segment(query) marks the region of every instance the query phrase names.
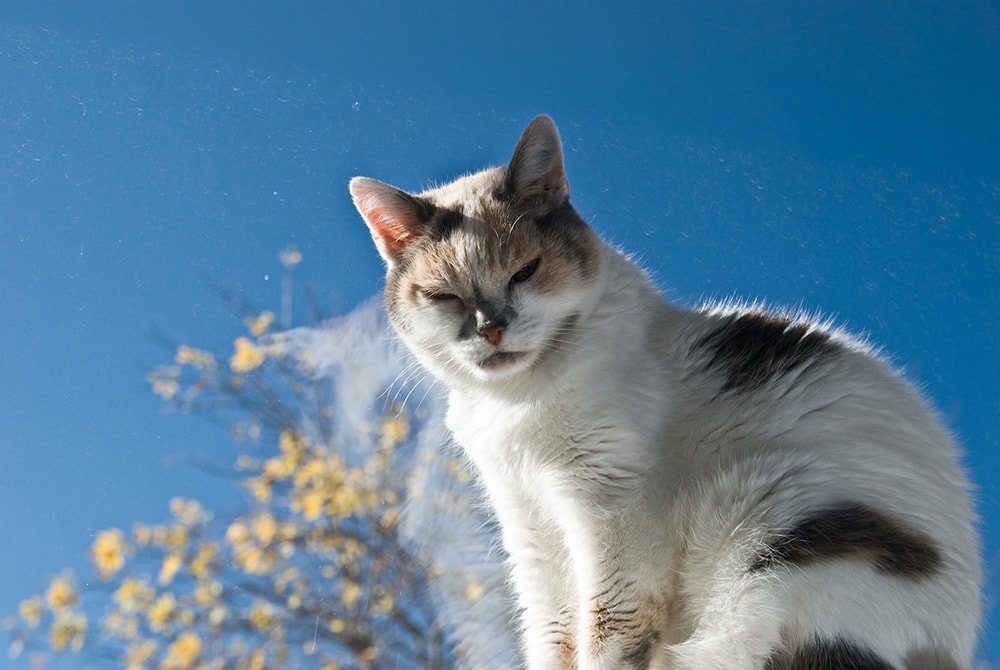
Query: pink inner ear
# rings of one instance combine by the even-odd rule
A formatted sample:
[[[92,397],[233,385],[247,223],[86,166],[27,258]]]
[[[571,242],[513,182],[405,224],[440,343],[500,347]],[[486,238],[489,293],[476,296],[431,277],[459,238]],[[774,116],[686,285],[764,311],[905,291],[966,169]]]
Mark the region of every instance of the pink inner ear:
[[[394,212],[390,207],[378,206],[366,211],[366,219],[372,232],[387,253],[395,258],[402,249],[414,236],[414,232],[397,219],[398,212]]]
[[[403,247],[420,235],[420,220],[416,202],[406,193],[375,180],[359,177],[351,181],[350,189],[355,205],[368,226],[381,255],[390,265],[396,261]]]

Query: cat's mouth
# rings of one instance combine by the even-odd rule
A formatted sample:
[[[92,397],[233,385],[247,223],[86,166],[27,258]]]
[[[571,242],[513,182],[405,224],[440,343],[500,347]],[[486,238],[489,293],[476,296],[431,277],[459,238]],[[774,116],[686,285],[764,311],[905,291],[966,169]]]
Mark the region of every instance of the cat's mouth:
[[[528,352],[515,352],[499,351],[478,362],[479,367],[488,370],[498,370],[506,368],[516,364],[528,356]]]

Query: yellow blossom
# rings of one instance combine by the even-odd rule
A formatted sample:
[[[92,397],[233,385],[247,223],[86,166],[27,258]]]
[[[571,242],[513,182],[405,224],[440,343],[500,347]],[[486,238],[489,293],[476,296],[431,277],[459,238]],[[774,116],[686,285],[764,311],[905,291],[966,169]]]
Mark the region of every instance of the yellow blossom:
[[[176,606],[176,601],[173,593],[165,593],[158,598],[149,608],[147,612],[147,618],[150,629],[156,632],[164,632],[168,624],[174,615]]]
[[[334,515],[341,516],[346,516],[358,510],[362,499],[360,493],[356,487],[346,484],[337,489],[332,496],[331,505],[331,511]]]
[[[239,373],[243,373],[248,372],[260,366],[265,361],[265,354],[263,350],[255,345],[247,337],[238,337],[234,343],[234,353],[229,362],[230,369],[234,372]]]
[[[183,565],[184,557],[177,553],[168,553],[164,558],[158,574],[158,581],[160,585],[166,585],[170,583],[176,574]]]
[[[276,617],[271,607],[263,603],[257,603],[250,612],[248,619],[248,623],[253,627],[263,632],[268,632],[276,623]]]
[[[41,597],[37,595],[21,602],[19,608],[19,615],[22,620],[32,628],[36,627],[39,623],[41,619],[43,611],[43,602]]]
[[[324,496],[316,491],[310,491],[302,494],[295,501],[294,507],[299,510],[307,521],[311,521],[315,520],[322,514],[324,501]]]
[[[295,486],[300,487],[311,481],[317,481],[323,474],[327,472],[327,465],[321,458],[313,458],[300,466],[295,472],[294,481]]]
[[[126,670],[145,670],[147,661],[152,657],[156,650],[156,644],[151,640],[142,640],[144,641],[129,645],[121,661]]]
[[[46,593],[46,601],[51,609],[58,612],[73,606],[77,602],[78,598],[74,587],[71,578],[64,575],[53,579]]]
[[[87,620],[84,614],[64,612],[59,614],[53,622],[50,631],[50,644],[55,651],[62,652],[68,648],[74,651],[80,651],[84,644],[87,625]]]
[[[256,501],[263,503],[268,503],[271,499],[272,479],[268,477],[250,477],[244,480],[244,483],[251,493]]]
[[[255,317],[247,317],[244,322],[251,334],[259,337],[268,331],[276,318],[274,313],[269,311],[265,311]]]
[[[339,634],[343,632],[346,628],[346,623],[343,619],[335,618],[330,621],[328,625],[328,629],[335,634]]]
[[[386,417],[381,426],[382,440],[383,447],[390,447],[403,441],[406,437],[409,431],[409,424],[407,416],[401,413],[394,416]]]
[[[180,634],[169,646],[165,657],[161,662],[159,666],[161,670],[187,670],[191,668],[202,652],[202,642],[199,636],[191,631]]]
[[[198,553],[192,561],[189,569],[192,575],[200,579],[205,578],[208,574],[211,566],[211,562],[215,557],[218,551],[217,546],[214,542],[204,542],[199,546]]]
[[[113,600],[122,612],[127,613],[137,612],[146,608],[152,601],[155,595],[154,588],[142,580],[135,578],[126,578],[112,596]]]
[[[248,670],[262,670],[265,668],[267,659],[266,652],[262,649],[258,648],[252,652],[247,665]]]
[[[256,547],[246,547],[236,552],[234,558],[236,563],[248,574],[255,575],[261,575],[266,574],[272,570],[274,565],[274,557],[272,553],[266,552]]]
[[[162,377],[151,377],[149,380],[151,383],[153,393],[159,396],[164,400],[169,400],[178,393],[180,389],[180,385],[175,379]]]
[[[214,355],[209,352],[194,348],[184,345],[179,346],[175,355],[175,362],[179,365],[184,365],[189,364],[201,370],[210,371],[215,369],[215,360]]]
[[[222,584],[213,580],[207,581],[199,581],[194,591],[194,598],[196,603],[202,607],[206,607],[216,603],[223,590]]]
[[[258,540],[264,545],[270,544],[274,538],[278,530],[278,525],[273,516],[268,511],[260,514],[254,519],[253,526],[253,531]]]
[[[178,521],[187,526],[195,526],[208,520],[209,515],[197,500],[190,500],[180,497],[173,497],[169,504],[171,512]]]
[[[99,532],[91,548],[91,557],[98,571],[99,577],[103,580],[107,580],[116,573],[124,566],[126,554],[129,548],[125,541],[123,533],[117,527]]]
[[[283,453],[290,454],[299,454],[306,448],[306,442],[297,431],[290,429],[284,429],[279,436],[279,448]]]
[[[384,593],[375,603],[375,610],[379,613],[389,615],[393,610],[394,604],[394,600],[392,596]]]
[[[353,607],[359,599],[361,595],[361,589],[359,585],[353,581],[345,578],[341,598],[344,605],[348,607]]]
[[[228,528],[226,534],[226,539],[232,546],[237,548],[245,544],[250,540],[252,536],[246,525],[240,521],[234,521]]]

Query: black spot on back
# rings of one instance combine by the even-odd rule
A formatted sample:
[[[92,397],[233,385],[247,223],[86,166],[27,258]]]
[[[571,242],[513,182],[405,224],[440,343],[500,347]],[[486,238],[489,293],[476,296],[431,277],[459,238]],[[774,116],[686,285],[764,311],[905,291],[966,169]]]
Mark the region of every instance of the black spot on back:
[[[813,329],[807,324],[794,322],[790,319],[759,312],[749,312],[728,317],[720,326],[700,340],[695,347],[711,351],[711,358],[704,370],[718,370],[726,375],[723,391],[747,392],[757,389],[772,379],[783,375],[812,361],[830,357],[840,351],[840,347],[824,332]]]
[[[791,528],[775,537],[764,552],[750,568],[751,572],[768,569],[783,564],[803,565],[825,560],[854,558],[869,561],[883,574],[915,580],[929,576],[941,565],[941,556],[930,537],[900,521],[860,504],[846,503],[813,512],[799,521]]]
[[[904,660],[904,665],[907,670],[960,670],[960,666],[949,653],[945,651],[941,651],[931,648],[926,648],[910,652]]]
[[[765,663],[764,670],[895,670],[893,666],[871,651],[844,640],[836,639],[831,641],[816,641],[792,652],[778,651],[772,654]]]

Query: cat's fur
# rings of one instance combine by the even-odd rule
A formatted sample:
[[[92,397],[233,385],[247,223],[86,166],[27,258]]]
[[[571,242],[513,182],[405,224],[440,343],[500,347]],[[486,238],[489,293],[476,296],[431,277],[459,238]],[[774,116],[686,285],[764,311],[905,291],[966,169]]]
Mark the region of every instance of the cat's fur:
[[[781,670],[816,668],[967,668],[980,616],[978,549],[967,486],[951,439],[920,395],[862,342],[812,320],[733,305],[686,311],[669,305],[635,263],[601,241],[570,205],[559,134],[549,117],[538,117],[527,127],[508,166],[490,169],[414,196],[366,177],[351,180],[351,194],[388,266],[384,300],[392,323],[419,361],[450,388],[448,426],[474,462],[500,522],[522,611],[525,663],[531,670],[651,668]]]

